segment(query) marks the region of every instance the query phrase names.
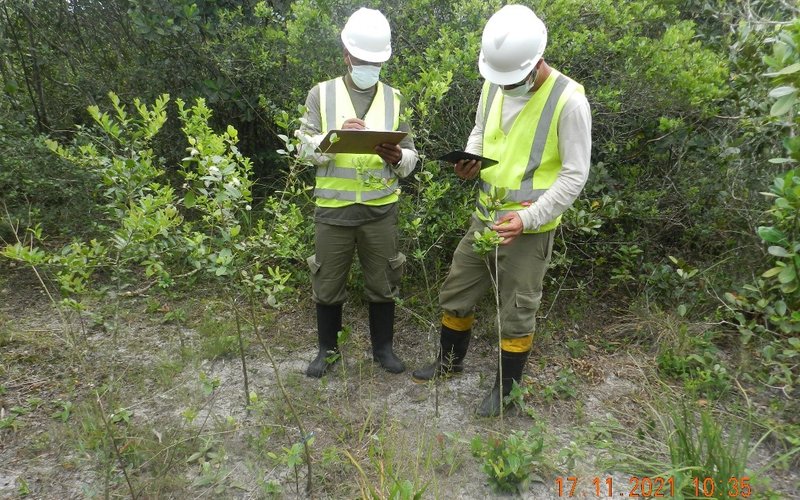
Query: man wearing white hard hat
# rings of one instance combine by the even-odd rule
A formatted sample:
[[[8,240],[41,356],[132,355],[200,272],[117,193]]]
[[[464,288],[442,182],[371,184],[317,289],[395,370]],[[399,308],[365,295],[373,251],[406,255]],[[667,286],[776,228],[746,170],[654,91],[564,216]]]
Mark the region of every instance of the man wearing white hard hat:
[[[389,372],[399,373],[405,370],[404,364],[393,352],[395,299],[398,293],[405,257],[398,249],[397,206],[399,188],[398,179],[408,176],[416,165],[417,155],[408,124],[400,120],[402,106],[399,91],[380,81],[381,65],[391,57],[391,31],[387,19],[377,10],[361,8],[350,16],[341,33],[347,74],[318,84],[309,92],[306,102],[306,114],[297,135],[303,142],[302,152],[317,165],[315,196],[315,254],[308,259],[317,316],[319,352],[306,371],[307,376],[318,378],[323,376],[331,365],[338,360],[338,334],[342,329],[342,309],[346,296],[345,289],[354,253],[357,252],[363,271],[366,295],[369,302],[369,325],[374,360]],[[312,153],[329,130],[337,129],[367,129],[409,132],[399,145],[383,144],[376,146],[374,154],[318,154]]]
[[[479,63],[479,71],[485,79],[478,106],[475,123],[465,151],[499,161],[496,165],[484,169],[476,160],[455,163],[455,173],[464,180],[479,177],[480,190],[471,226],[455,251],[449,274],[440,291],[440,305],[443,310],[439,354],[434,362],[413,372],[414,379],[423,381],[463,371],[474,319],[473,308],[486,292],[491,282],[485,259],[473,251],[474,233],[489,226],[503,239],[497,251],[497,269],[493,253],[488,260],[499,281],[501,340],[501,355],[494,386],[476,410],[479,416],[496,416],[515,382],[519,384],[532,346],[537,311],[541,302],[543,280],[550,260],[555,230],[563,213],[579,195],[588,177],[591,145],[591,113],[582,86],[548,65],[543,58],[547,40],[546,26],[528,7],[508,4],[493,15],[484,27]],[[493,192],[507,192],[498,211],[491,202]]]

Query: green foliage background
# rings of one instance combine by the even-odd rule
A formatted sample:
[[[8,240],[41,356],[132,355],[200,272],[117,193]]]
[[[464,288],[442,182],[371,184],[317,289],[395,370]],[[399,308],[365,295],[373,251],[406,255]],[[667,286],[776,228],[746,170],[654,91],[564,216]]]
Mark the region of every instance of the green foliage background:
[[[345,71],[338,31],[352,11],[366,3],[343,0],[249,1],[199,0],[9,1],[0,5],[0,193],[6,212],[0,231],[9,257],[53,266],[65,297],[84,290],[94,270],[111,273],[120,283],[148,277],[170,287],[176,278],[202,270],[215,277],[233,275],[275,299],[289,285],[306,290],[303,257],[311,253],[311,170],[294,157],[292,135],[308,88]],[[798,385],[798,268],[798,184],[797,93],[799,68],[797,11],[783,1],[728,2],[709,0],[559,0],[527,2],[549,26],[548,63],[585,85],[593,114],[592,174],[583,195],[565,216],[549,278],[554,289],[575,290],[574,298],[587,303],[610,301],[620,310],[661,309],[717,325],[722,335],[751,347],[763,370],[755,376],[791,395]],[[386,13],[392,26],[394,55],[384,68],[384,79],[404,94],[421,159],[415,174],[403,183],[401,214],[405,252],[412,257],[405,288],[411,304],[429,307],[471,210],[475,186],[459,182],[448,168],[430,160],[445,151],[463,146],[471,128],[481,83],[476,64],[482,25],[503,2],[475,0],[399,0],[365,2]],[[120,110],[137,98],[159,116],[144,114],[128,122]],[[24,251],[42,245],[51,257]]]

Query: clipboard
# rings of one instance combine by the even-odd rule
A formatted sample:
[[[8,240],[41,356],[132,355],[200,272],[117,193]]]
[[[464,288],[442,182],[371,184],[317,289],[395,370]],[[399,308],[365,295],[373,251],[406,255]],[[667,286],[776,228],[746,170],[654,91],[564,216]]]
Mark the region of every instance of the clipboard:
[[[407,136],[407,132],[397,131],[339,129],[335,129],[328,132],[316,150],[319,153],[339,153],[362,154],[376,154],[375,147],[380,144],[386,143],[399,144],[404,137]]]
[[[481,168],[491,167],[499,163],[497,160],[492,159],[462,151],[452,151],[436,159],[438,160],[445,161],[451,163],[456,163],[461,160],[475,160],[481,162]]]

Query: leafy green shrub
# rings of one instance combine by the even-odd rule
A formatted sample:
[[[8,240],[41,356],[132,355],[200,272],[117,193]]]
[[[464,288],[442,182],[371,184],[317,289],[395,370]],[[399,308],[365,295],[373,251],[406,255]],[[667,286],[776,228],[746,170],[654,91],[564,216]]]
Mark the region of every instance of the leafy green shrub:
[[[265,297],[269,305],[276,306],[280,296],[287,291],[290,275],[275,265],[271,255],[262,253],[272,235],[265,221],[252,224],[252,172],[250,160],[238,152],[238,132],[231,126],[222,134],[215,133],[209,125],[211,111],[201,99],[190,108],[178,100],[178,112],[189,147],[180,172],[185,181],[182,198],[165,177],[165,159],[156,155],[150,145],[167,120],[168,95],[161,96],[151,107],[135,99],[133,115],[114,93],[111,93],[112,113],[102,112],[96,105],[88,108],[98,127],[80,131],[72,145],[66,147],[50,140],[47,145],[61,157],[94,173],[100,181],[93,191],[101,202],[102,215],[96,222],[91,241],[76,239],[58,252],[47,252],[38,248],[42,235],[41,228],[31,232],[32,240],[6,246],[2,255],[35,266],[47,266],[56,276],[61,291],[72,308],[81,308],[73,296],[80,296],[102,280],[92,280],[97,274],[107,274],[116,292],[141,279],[138,271],[161,286],[172,286],[176,277],[186,277],[200,270],[215,278],[222,277],[226,286]],[[298,213],[290,211],[295,221]]]
[[[740,310],[736,317],[746,342],[754,335],[771,331],[782,336],[792,336],[800,332],[800,274],[800,223],[797,215],[800,211],[800,170],[790,170],[783,176],[775,179],[769,194],[775,199],[769,214],[773,221],[773,226],[760,226],[757,232],[765,244],[769,245],[767,252],[774,260],[774,267],[764,271],[755,286],[744,287],[741,294],[729,294],[725,297]]]
[[[800,327],[800,171],[795,168],[787,171],[774,179],[769,193],[764,193],[773,203],[766,214],[772,225],[758,227],[758,235],[766,246],[770,267],[753,283],[744,285],[735,293],[726,293],[725,298],[730,306],[728,313],[737,327],[745,345],[757,338],[761,364],[764,369],[764,382],[769,385],[782,387],[785,394],[790,394],[794,387],[800,386],[800,366],[796,361],[800,353],[800,343],[796,339]],[[772,53],[764,58],[776,85],[769,94],[776,99],[769,112],[772,116],[783,120],[790,132],[785,135],[783,142],[786,152],[786,158],[773,158],[770,162],[781,165],[795,163],[800,159],[800,143],[795,132],[800,122],[797,112],[800,107],[800,21],[796,20],[778,33],[772,46]]]
[[[436,162],[420,160],[419,164],[409,180],[404,181],[404,192],[399,201],[401,216],[398,221],[401,232],[405,236],[401,240],[403,251],[415,265],[410,267],[405,279],[409,283],[419,283],[425,287],[429,293],[435,292],[434,284],[445,275],[445,267],[451,257],[451,251],[463,234],[463,230],[474,207],[474,194],[470,185],[464,185],[453,175],[449,174],[450,166],[441,166]],[[429,304],[434,302],[433,298],[428,298]]]
[[[0,238],[8,243],[15,240],[14,232],[18,226],[23,229],[41,223],[46,233],[57,232],[61,234],[86,233],[86,223],[96,211],[95,200],[87,195],[96,180],[90,171],[53,156],[45,144],[45,137],[32,132],[27,124],[16,120],[4,104],[0,102],[0,222]]]
[[[659,348],[656,360],[659,373],[667,377],[675,378],[682,381],[685,387],[690,393],[710,397],[720,396],[729,390],[731,382],[731,376],[719,357],[719,350],[712,342],[712,333],[708,332],[698,335],[689,332],[687,324],[683,323],[678,326],[678,335],[674,342],[664,343]]]
[[[117,291],[131,283],[133,271],[144,268],[146,276],[156,278],[163,284],[170,284],[171,277],[166,267],[178,238],[176,231],[182,222],[175,191],[164,179],[165,170],[164,159],[157,156],[149,146],[167,120],[166,107],[170,97],[164,94],[149,107],[137,99],[133,103],[136,113],[129,114],[128,109],[115,94],[109,93],[114,113],[102,112],[98,106],[91,106],[87,109],[97,125],[97,129],[88,129],[77,136],[73,147],[66,148],[51,140],[47,145],[59,156],[93,171],[101,181],[95,189],[102,202],[103,217],[96,222],[97,238],[87,241],[75,240],[50,263],[58,267],[59,284],[63,293],[78,294],[85,292],[91,276],[97,272],[108,272]]]
[[[496,437],[491,437],[484,439],[477,436],[471,441],[471,448],[473,455],[483,461],[483,470],[488,475],[491,485],[500,491],[525,491],[537,464],[541,464],[544,445],[544,440],[541,429],[535,429],[532,434],[520,431],[514,431],[503,439]]]
[[[578,377],[572,368],[562,368],[557,372],[555,380],[543,387],[541,393],[543,398],[549,403],[557,399],[560,400],[575,398],[577,394],[577,388],[579,381]]]
[[[760,238],[769,244],[768,253],[777,258],[775,267],[763,272],[762,277],[768,280],[771,289],[784,294],[785,298],[784,305],[779,305],[779,314],[783,315],[786,308],[797,313],[800,305],[800,224],[797,217],[800,212],[800,170],[791,170],[783,176],[775,179],[771,191],[775,199],[770,213],[774,221],[774,226],[761,226],[758,231]],[[781,331],[788,334],[800,332],[800,317],[791,317],[795,325],[783,323],[777,324]]]

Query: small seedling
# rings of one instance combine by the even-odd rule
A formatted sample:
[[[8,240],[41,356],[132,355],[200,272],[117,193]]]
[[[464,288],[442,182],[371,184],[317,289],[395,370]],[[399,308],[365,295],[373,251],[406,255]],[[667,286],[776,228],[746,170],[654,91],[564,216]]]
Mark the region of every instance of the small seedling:
[[[584,354],[588,346],[586,342],[582,340],[571,339],[566,342],[567,347],[572,358],[581,358]]]
[[[283,490],[279,482],[273,479],[266,481],[260,480],[259,483],[262,491],[267,498],[279,498]]]
[[[202,371],[199,376],[200,381],[202,386],[203,392],[206,397],[210,396],[220,385],[220,379],[215,377],[216,378],[210,378]]]
[[[539,429],[532,434],[526,432],[514,431],[504,439],[497,437],[482,438],[477,436],[471,441],[471,448],[474,456],[483,460],[483,470],[488,476],[491,485],[498,490],[507,492],[524,491],[531,480],[535,465],[541,461],[544,444],[544,439]]]
[[[17,492],[19,496],[28,496],[31,492],[29,485],[25,479],[20,476],[17,480],[18,485]]]
[[[9,429],[15,431],[18,429],[19,425],[17,421],[17,415],[13,414],[6,417],[0,417],[0,430]]]
[[[337,332],[337,344],[339,347],[339,352],[334,352],[328,351],[331,353],[324,359],[329,366],[333,364],[342,359],[342,349],[344,345],[346,345],[349,340],[352,330],[350,326],[344,326],[341,330]]]
[[[441,465],[446,466],[448,476],[451,476],[461,465],[463,461],[459,453],[461,444],[468,442],[461,439],[456,433],[444,432],[436,436],[436,440],[438,445],[440,460]]]
[[[552,402],[556,399],[569,399],[573,398],[578,394],[576,389],[578,382],[578,378],[572,368],[561,368],[557,374],[556,379],[552,383],[545,386],[542,390],[542,395],[547,402]]]
[[[59,420],[64,423],[68,421],[72,413],[72,410],[74,406],[72,402],[66,401],[60,402],[61,408],[60,410],[53,413],[52,416],[53,419]]]
[[[520,385],[513,381],[511,392],[505,398],[505,402],[508,406],[512,404],[536,422],[540,422],[541,418],[532,405],[527,404],[526,400],[531,398],[535,391],[534,387],[530,384]]]
[[[120,408],[110,415],[109,420],[112,423],[118,423],[123,422],[127,424],[130,423],[130,418],[134,413],[125,408]]]

